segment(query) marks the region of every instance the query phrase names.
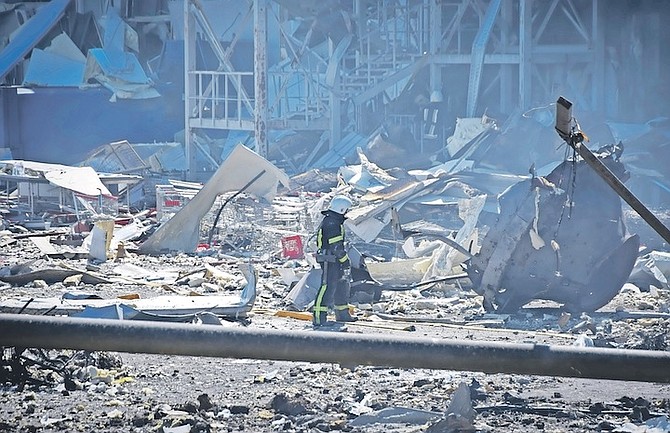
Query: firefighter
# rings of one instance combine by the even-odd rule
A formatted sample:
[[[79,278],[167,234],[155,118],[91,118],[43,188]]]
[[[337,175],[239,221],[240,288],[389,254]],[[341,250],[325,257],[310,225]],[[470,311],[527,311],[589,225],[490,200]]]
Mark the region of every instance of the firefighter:
[[[344,242],[345,235],[344,228],[345,215],[353,203],[348,197],[341,195],[333,197],[327,210],[321,212],[324,216],[317,233],[317,261],[322,269],[322,276],[321,285],[316,295],[313,308],[313,324],[315,328],[335,325],[327,320],[327,314],[330,306],[334,309],[337,322],[352,322],[358,319],[350,314],[348,305],[350,289],[349,278],[348,274],[350,265]]]

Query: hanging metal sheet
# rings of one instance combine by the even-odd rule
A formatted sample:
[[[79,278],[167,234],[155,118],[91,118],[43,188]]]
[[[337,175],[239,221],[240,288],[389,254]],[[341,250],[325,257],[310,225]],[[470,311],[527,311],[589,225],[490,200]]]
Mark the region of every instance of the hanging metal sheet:
[[[4,49],[0,53],[0,81],[26,56],[57,23],[63,15],[71,0],[53,0],[46,5],[40,8],[36,14],[25,24],[21,28]]]

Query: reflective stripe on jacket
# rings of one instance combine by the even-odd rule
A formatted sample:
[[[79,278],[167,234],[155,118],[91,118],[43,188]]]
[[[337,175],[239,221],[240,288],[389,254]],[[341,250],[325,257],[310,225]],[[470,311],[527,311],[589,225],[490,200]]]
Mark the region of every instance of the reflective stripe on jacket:
[[[345,249],[344,242],[345,234],[343,225],[345,218],[344,216],[331,211],[327,211],[317,233],[317,248],[320,253],[325,254],[333,254],[339,263],[346,263],[349,259]]]

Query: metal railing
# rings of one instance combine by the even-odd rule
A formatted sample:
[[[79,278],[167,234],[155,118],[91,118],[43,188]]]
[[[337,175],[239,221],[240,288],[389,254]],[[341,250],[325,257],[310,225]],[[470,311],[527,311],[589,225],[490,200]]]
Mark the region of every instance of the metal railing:
[[[253,72],[196,71],[189,73],[195,84],[195,93],[189,97],[192,103],[190,106],[194,108],[193,118],[200,120],[206,119],[213,122],[219,119],[231,120],[240,122],[244,119],[251,119],[254,115],[245,107],[253,105],[255,101],[236,90],[242,88],[253,90],[254,82]]]
[[[252,94],[254,83],[253,72],[197,71],[189,73],[195,83],[195,91],[190,97],[192,110],[191,117],[201,124],[205,121],[214,126],[219,119],[228,123],[236,122],[242,126],[242,121],[252,121],[254,115],[247,107],[255,108],[255,100],[236,90],[240,88],[247,88],[247,94]],[[269,114],[275,119],[301,119],[306,127],[315,119],[329,115],[329,91],[308,71],[272,71],[268,73],[269,79]]]

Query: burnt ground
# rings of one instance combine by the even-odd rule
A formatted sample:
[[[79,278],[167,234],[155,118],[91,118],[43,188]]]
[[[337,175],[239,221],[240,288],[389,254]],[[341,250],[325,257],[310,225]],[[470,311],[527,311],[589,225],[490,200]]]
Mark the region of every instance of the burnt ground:
[[[3,383],[0,393],[0,431],[15,432],[154,432],[186,432],[275,431],[298,432],[342,431],[361,432],[439,432],[462,431],[502,432],[543,431],[664,431],[640,430],[645,423],[662,423],[670,413],[670,384],[451,371],[268,361],[98,352],[91,354],[68,351],[24,351],[19,364],[12,364],[13,349],[5,348],[3,356]],[[629,283],[611,303],[592,315],[566,316],[555,305],[536,303],[511,316],[483,315],[480,297],[466,288],[453,285],[436,286],[421,292],[385,292],[378,304],[357,306],[358,323],[348,325],[347,332],[507,342],[571,345],[586,341],[596,346],[656,350],[667,350],[668,308],[670,297],[668,291],[654,288],[645,293]],[[245,323],[227,323],[228,326],[303,331],[310,328],[307,321],[276,316],[272,313],[285,307],[284,296],[290,291],[273,270],[280,265],[269,261],[254,264],[259,271],[259,294],[256,306]],[[134,292],[149,298],[169,288],[125,285],[80,285],[71,287],[58,283],[44,287],[31,284],[21,287],[2,286],[1,297],[58,295],[74,289],[111,297]],[[190,270],[200,262],[217,262],[220,268],[236,273],[235,261],[214,256],[181,255],[152,258],[130,255],[125,260],[144,267]],[[472,423],[443,417],[461,383],[467,386],[474,411]],[[643,317],[621,319],[623,311],[648,313]],[[101,273],[115,265],[111,261],[101,265]],[[69,265],[85,266],[85,261],[68,260]],[[31,247],[25,243],[22,254],[30,256]],[[19,259],[5,257],[5,266]]]
[[[35,432],[68,431],[158,431],[173,432],[242,431],[292,431],[297,432],[340,431],[369,432],[468,431],[447,429],[431,429],[445,412],[459,384],[468,384],[475,412],[474,427],[476,431],[504,432],[523,431],[611,431],[628,423],[640,424],[670,412],[670,385],[648,383],[464,372],[368,367],[345,368],[338,365],[134,354],[92,354],[91,367],[84,367],[81,360],[74,360],[69,366],[73,379],[70,383],[42,367],[30,367],[32,378],[45,380],[45,385],[5,385],[2,390],[0,431]],[[473,329],[415,324],[394,330],[362,324],[348,326],[348,332],[376,332],[492,340],[565,344],[573,340],[564,335],[552,335],[550,331]],[[303,329],[305,325],[294,320],[262,315],[252,317],[250,327]],[[385,424],[365,422],[372,414],[392,408],[412,410],[406,422]]]

